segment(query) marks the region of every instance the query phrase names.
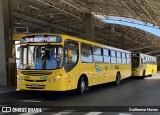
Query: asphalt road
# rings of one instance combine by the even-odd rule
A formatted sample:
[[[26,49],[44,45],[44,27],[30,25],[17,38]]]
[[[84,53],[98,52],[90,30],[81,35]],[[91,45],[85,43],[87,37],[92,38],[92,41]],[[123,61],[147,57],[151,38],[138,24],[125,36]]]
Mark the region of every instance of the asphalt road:
[[[13,92],[2,94],[0,94],[0,108],[5,107],[11,107],[14,112],[10,113],[8,113],[0,112],[0,114],[7,115],[45,115],[43,114],[52,115],[151,115],[160,115],[160,73],[156,73],[153,77],[148,77],[144,79],[140,79],[130,78],[122,81],[120,85],[118,86],[114,85],[113,83],[109,83],[97,86],[91,87],[89,91],[84,94],[83,96],[79,95],[78,95],[76,91],[60,92],[50,92],[30,91],[25,91]],[[41,113],[34,113],[16,112],[16,109],[12,108],[25,108],[30,108],[41,108],[43,112]],[[128,112],[129,108],[133,110],[136,108],[146,110],[147,108],[151,108],[155,110],[158,108],[159,112]],[[117,112],[112,112],[115,111]]]

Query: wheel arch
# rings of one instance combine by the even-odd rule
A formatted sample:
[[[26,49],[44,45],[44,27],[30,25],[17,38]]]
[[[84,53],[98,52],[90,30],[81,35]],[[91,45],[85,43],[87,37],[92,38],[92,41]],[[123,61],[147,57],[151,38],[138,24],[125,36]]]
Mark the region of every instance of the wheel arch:
[[[119,71],[117,71],[116,76],[116,78],[118,73],[120,76],[120,80],[121,78],[121,72]]]
[[[80,81],[80,80],[83,76],[86,82],[88,87],[88,81],[89,83],[88,78],[86,74],[81,74],[78,80],[77,86],[77,88]]]

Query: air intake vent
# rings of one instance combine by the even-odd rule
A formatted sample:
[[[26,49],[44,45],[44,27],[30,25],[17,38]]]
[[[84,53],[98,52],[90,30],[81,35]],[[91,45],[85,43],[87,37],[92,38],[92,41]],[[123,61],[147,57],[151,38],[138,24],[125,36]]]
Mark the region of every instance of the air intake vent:
[[[44,82],[48,80],[29,80],[25,79],[25,81],[32,82]]]
[[[44,89],[45,87],[45,85],[37,85],[31,84],[33,85],[26,85],[26,88],[35,89]]]
[[[51,75],[52,73],[53,72],[48,72],[40,71],[42,72],[30,71],[22,71],[21,74],[26,75],[39,76],[47,75]]]

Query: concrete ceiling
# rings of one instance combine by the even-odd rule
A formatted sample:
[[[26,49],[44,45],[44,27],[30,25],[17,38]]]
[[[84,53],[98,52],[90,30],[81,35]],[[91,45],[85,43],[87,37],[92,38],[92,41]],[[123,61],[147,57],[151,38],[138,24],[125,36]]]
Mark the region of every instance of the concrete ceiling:
[[[159,56],[160,51],[155,49],[159,49],[160,38],[156,36],[138,29],[130,27],[120,25],[112,24],[108,24],[97,18],[95,15],[102,15],[107,18],[111,16],[115,16],[136,19],[140,20],[144,22],[144,24],[151,23],[157,26],[160,26],[160,0],[13,0],[13,6],[12,4],[14,23],[14,27],[28,27],[30,32],[49,32],[62,33],[75,36],[82,38],[85,38],[86,34],[85,33],[85,26],[84,22],[86,13],[92,13],[94,18],[95,37],[97,42],[120,48],[126,49],[132,51],[136,51],[150,54],[151,55]],[[122,45],[118,44],[121,42],[125,43]]]

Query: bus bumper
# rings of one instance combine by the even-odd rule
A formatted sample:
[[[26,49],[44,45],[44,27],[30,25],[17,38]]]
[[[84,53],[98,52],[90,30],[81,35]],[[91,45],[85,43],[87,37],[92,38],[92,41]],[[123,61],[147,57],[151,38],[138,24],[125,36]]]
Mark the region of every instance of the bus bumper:
[[[66,86],[64,81],[62,79],[60,80],[53,81],[51,80],[47,80],[44,82],[30,82],[23,80],[19,81],[21,80],[17,80],[17,89],[22,90],[33,90],[48,91],[65,91],[67,90],[67,86]]]

